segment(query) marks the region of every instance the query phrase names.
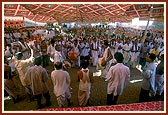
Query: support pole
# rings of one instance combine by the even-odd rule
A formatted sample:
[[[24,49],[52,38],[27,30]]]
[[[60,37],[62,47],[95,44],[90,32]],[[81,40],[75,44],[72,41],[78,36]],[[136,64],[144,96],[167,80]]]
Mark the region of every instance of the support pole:
[[[152,6],[149,6],[149,12],[148,21],[146,26],[144,35],[142,41],[143,44],[145,40],[146,38],[146,34],[148,33],[146,33],[149,25],[150,19],[152,12]]]

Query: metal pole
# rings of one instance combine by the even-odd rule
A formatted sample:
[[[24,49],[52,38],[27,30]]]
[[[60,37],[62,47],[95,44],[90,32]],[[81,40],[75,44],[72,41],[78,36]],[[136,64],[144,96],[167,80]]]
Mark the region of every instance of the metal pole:
[[[145,30],[144,35],[142,41],[143,44],[146,38],[146,33],[147,35],[146,31],[147,33],[147,29],[149,25],[150,19],[152,12],[152,6],[150,6],[149,9],[149,13],[148,20]]]

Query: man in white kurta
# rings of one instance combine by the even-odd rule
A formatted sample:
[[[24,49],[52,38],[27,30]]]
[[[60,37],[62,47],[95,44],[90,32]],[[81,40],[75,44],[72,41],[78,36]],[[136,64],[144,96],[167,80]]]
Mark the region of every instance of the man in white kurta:
[[[53,39],[51,39],[50,44],[47,48],[47,52],[51,59],[52,58],[53,59],[54,58],[55,48],[55,40]]]
[[[102,63],[101,64],[105,63],[105,65],[103,69],[102,68],[102,73],[101,77],[105,78],[105,76],[106,76],[108,71],[109,71],[112,61],[113,56],[112,56],[108,41],[106,39],[104,42],[104,48],[105,48],[102,59],[100,60],[106,60]]]
[[[142,102],[151,101],[149,100],[153,99],[154,96],[156,91],[155,88],[155,80],[156,70],[156,66],[154,62],[155,58],[156,58],[155,54],[151,53],[152,54],[148,54],[148,56],[146,58],[146,65],[141,69],[143,70],[142,73],[143,81],[141,82],[142,84],[139,96],[139,101]]]
[[[54,53],[54,63],[59,62],[57,61],[63,62],[64,60],[61,54],[61,52],[56,50]]]
[[[164,54],[161,54],[159,57],[160,61],[161,62],[157,65],[156,70],[155,82],[156,94],[155,96],[157,100],[161,100],[162,96],[164,93]]]
[[[33,57],[29,58],[30,59],[25,59],[24,61],[23,56],[24,55],[20,52],[19,52],[15,55],[17,56],[12,58],[14,59],[12,59],[16,69],[17,69],[19,76],[21,82],[23,86],[26,86],[28,84],[23,80],[25,79],[25,75],[27,71],[30,67],[31,66],[33,65]]]
[[[96,66],[98,62],[98,54],[99,46],[97,41],[95,37],[91,45],[91,50],[92,60],[93,66]]]
[[[19,52],[15,55],[17,56],[12,58],[14,59],[12,59],[15,67],[17,69],[19,76],[20,81],[22,85],[22,87],[23,85],[25,89],[27,94],[29,97],[30,101],[34,100],[33,99],[32,92],[30,86],[28,85],[26,80],[25,79],[25,75],[28,70],[33,64],[33,57],[31,57],[27,59],[24,60],[23,58],[23,54],[20,52]]]
[[[137,40],[133,41],[132,42],[131,54],[131,58],[130,63],[131,68],[135,68],[137,64],[138,59],[137,61],[137,59],[139,54],[139,49]]]
[[[114,55],[115,60],[116,58],[117,64],[111,67],[106,76],[105,82],[106,81],[108,82],[107,91],[107,105],[116,105],[117,103],[117,101],[120,94],[121,96],[126,85],[130,78],[130,69],[126,66],[123,64],[123,54],[119,53],[121,52],[116,52]]]
[[[116,45],[115,52],[119,52],[123,53],[122,48],[123,48],[123,44],[121,40],[119,38],[118,41],[117,40]]]
[[[31,54],[29,53],[31,52],[30,48],[26,42],[25,39],[21,38],[19,40],[20,47],[19,45],[20,49],[20,51],[21,51],[23,55],[23,59],[27,59],[30,58]]]
[[[34,63],[35,65],[31,67],[30,68],[26,73],[25,75],[28,85],[30,85],[32,90],[33,95],[34,95],[37,100],[37,109],[39,109],[43,107],[41,103],[42,95],[43,95],[46,101],[46,104],[45,104],[47,107],[51,105],[50,99],[49,88],[47,82],[49,78],[46,69],[41,66],[41,57],[37,57],[36,59],[35,57]]]
[[[124,64],[128,65],[128,63],[130,60],[130,51],[132,47],[132,46],[129,41],[125,41],[127,42],[123,45],[123,50],[124,62],[123,60]]]
[[[83,60],[88,60],[89,62],[90,58],[90,53],[89,55],[90,51],[90,46],[86,39],[87,38],[83,38],[83,40],[80,46],[81,47],[81,51],[80,54],[81,52],[81,57],[80,58],[82,64]]]
[[[19,91],[16,84],[13,79],[13,76],[11,74],[11,68],[8,64],[7,61],[5,61],[4,66],[4,89],[12,99],[14,103],[14,104],[19,101],[19,97],[18,99],[19,95]]]
[[[62,62],[57,62],[55,65],[56,68],[53,72],[52,70],[51,77],[54,87],[54,93],[57,99],[57,100],[59,107],[64,107],[65,101],[66,100],[68,101],[68,105],[70,106],[70,102],[71,94],[70,89],[71,89],[70,85],[71,81],[69,73],[66,71],[62,70]]]

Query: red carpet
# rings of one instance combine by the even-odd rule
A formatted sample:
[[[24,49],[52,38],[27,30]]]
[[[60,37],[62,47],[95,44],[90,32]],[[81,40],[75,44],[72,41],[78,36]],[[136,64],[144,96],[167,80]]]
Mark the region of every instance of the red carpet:
[[[157,101],[155,102],[150,102],[138,103],[128,104],[124,104],[112,106],[100,106],[84,107],[80,107],[64,108],[50,108],[40,109],[40,111],[164,111],[164,101]]]

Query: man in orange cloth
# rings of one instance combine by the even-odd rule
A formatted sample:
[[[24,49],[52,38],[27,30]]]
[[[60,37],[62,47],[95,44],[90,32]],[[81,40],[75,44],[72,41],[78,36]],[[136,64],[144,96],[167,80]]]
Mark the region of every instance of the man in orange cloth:
[[[78,79],[79,83],[78,98],[79,106],[84,106],[89,105],[90,92],[91,88],[91,74],[88,68],[89,62],[86,60],[84,60],[82,64],[82,69],[77,72]]]

